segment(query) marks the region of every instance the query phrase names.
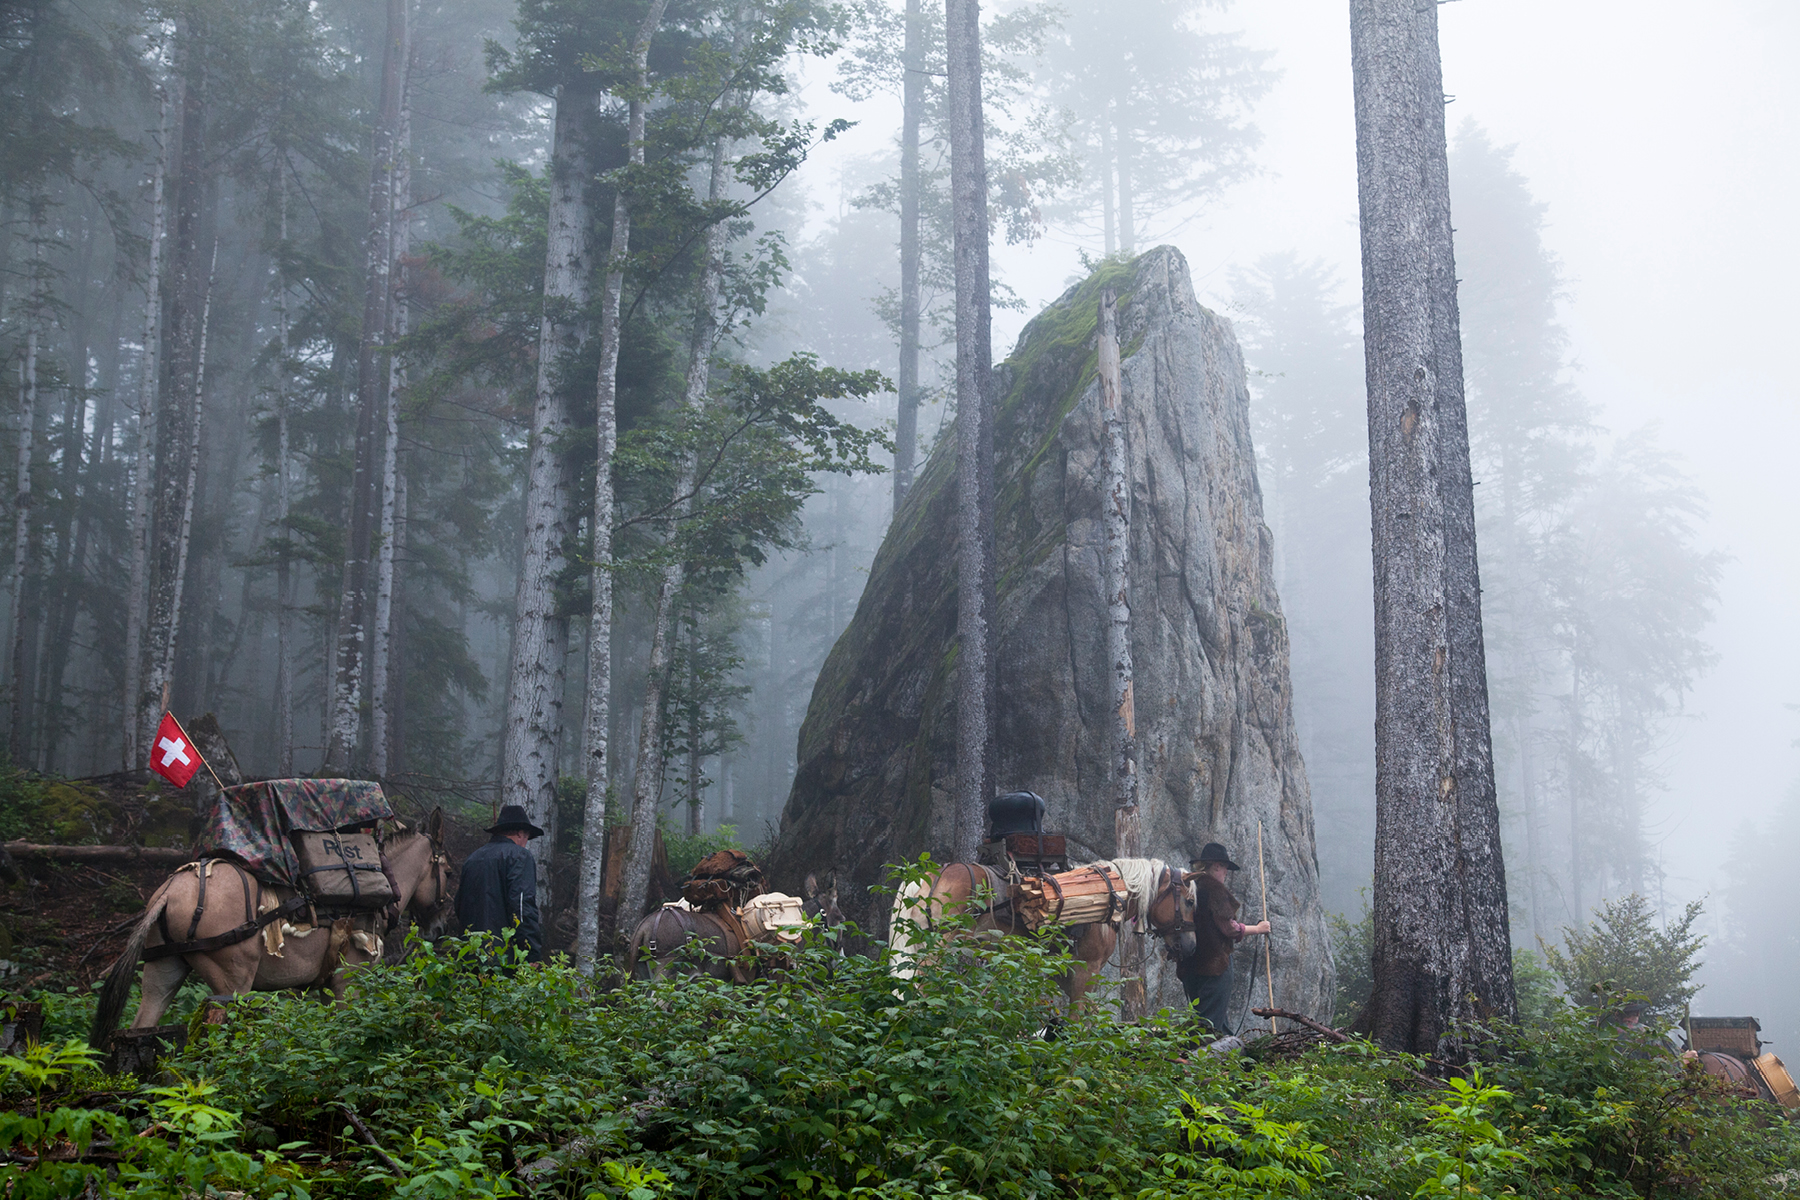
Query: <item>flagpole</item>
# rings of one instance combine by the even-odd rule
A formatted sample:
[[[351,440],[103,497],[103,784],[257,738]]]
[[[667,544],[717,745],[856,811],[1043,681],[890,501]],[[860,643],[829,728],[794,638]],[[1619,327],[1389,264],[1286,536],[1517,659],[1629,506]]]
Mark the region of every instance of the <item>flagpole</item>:
[[[1262,899],[1262,917],[1265,924],[1269,918],[1266,876],[1263,847],[1263,826],[1259,818],[1258,829],[1258,854]],[[1273,988],[1272,965],[1272,931],[1265,935],[1265,974],[1268,987],[1270,1010],[1276,1008]],[[1272,1036],[1278,1032],[1276,1018],[1270,1015],[1270,1027]]]
[[[180,723],[178,718],[174,717],[172,710],[165,709],[165,713],[174,724],[188,745],[193,751],[214,781],[221,793],[227,789],[200,750],[194,740]],[[1266,891],[1265,893],[1265,910],[1266,908]]]

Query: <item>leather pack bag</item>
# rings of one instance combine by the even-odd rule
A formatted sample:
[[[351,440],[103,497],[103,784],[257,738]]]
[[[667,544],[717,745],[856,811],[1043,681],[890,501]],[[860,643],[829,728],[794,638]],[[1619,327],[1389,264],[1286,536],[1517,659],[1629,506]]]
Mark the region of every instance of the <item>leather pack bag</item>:
[[[314,902],[326,907],[382,908],[397,899],[381,863],[379,846],[373,834],[297,831],[293,835],[302,871],[298,884],[314,898]]]

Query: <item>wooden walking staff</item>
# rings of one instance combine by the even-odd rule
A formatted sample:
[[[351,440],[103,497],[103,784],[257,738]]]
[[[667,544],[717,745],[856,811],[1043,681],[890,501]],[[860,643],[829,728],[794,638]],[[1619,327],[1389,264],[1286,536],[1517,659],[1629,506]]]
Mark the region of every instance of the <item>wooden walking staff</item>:
[[[1258,829],[1258,856],[1262,898],[1262,921],[1267,922],[1269,917],[1266,876],[1266,868],[1264,863],[1262,823],[1259,818]],[[1270,1010],[1275,1008],[1272,972],[1272,928],[1270,933],[1265,934],[1265,974],[1268,986]],[[1270,1015],[1271,1035],[1278,1033],[1276,1018]]]

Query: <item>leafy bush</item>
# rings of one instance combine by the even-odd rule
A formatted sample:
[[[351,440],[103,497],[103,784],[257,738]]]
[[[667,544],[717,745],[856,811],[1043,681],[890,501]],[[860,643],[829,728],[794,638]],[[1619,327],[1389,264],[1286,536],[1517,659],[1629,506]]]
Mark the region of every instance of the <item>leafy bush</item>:
[[[1140,1200],[1297,1196],[1324,1198],[1458,1196],[1747,1198],[1769,1196],[1800,1175],[1800,1136],[1775,1108],[1737,1100],[1647,1039],[1596,1028],[1592,1013],[1564,1008],[1542,1028],[1506,1033],[1493,1058],[1463,1078],[1428,1080],[1424,1063],[1356,1040],[1281,1062],[1264,1053],[1219,1058],[1198,1050],[1191,1026],[1166,1019],[1121,1027],[1104,1001],[1059,1018],[1057,978],[1069,965],[1056,938],[956,939],[944,927],[921,934],[916,976],[899,981],[876,960],[839,956],[823,934],[744,988],[693,978],[597,993],[568,967],[498,963],[457,942],[359,972],[354,1001],[336,1007],[281,993],[242,997],[225,1026],[197,1027],[170,1087],[114,1096],[108,1104],[49,1091],[73,1075],[15,1088],[0,1145],[127,1146],[115,1178],[101,1179],[76,1162],[0,1168],[0,1183],[25,1196],[54,1179],[115,1194],[205,1194],[206,1186],[254,1195],[328,1198],[549,1195],[577,1197],[1130,1197]]]
[[[1690,902],[1681,916],[1659,928],[1654,909],[1643,895],[1633,894],[1603,903],[1595,919],[1584,931],[1565,927],[1565,948],[1544,947],[1546,960],[1572,999],[1581,1002],[1603,993],[1633,993],[1645,997],[1651,1015],[1671,1019],[1677,1017],[1700,988],[1690,981],[1702,964],[1695,959],[1706,938],[1691,931],[1702,910],[1701,901]]]

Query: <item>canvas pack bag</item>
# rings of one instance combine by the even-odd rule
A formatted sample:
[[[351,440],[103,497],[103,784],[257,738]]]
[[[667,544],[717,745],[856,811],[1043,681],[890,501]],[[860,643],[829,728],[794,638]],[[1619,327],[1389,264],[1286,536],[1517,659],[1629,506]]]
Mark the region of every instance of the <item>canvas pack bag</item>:
[[[381,865],[379,846],[373,834],[297,831],[293,835],[301,867],[301,878],[296,882],[320,904],[331,907],[380,908],[394,901],[396,896]]]

